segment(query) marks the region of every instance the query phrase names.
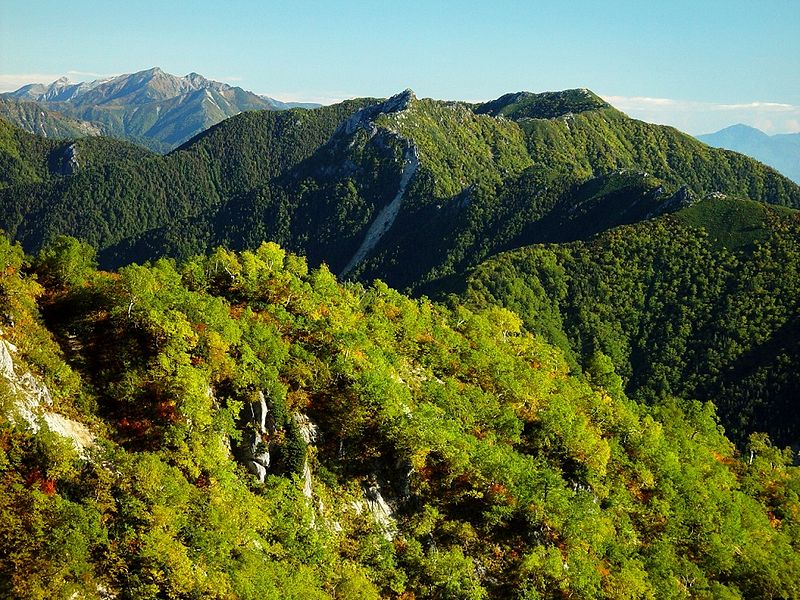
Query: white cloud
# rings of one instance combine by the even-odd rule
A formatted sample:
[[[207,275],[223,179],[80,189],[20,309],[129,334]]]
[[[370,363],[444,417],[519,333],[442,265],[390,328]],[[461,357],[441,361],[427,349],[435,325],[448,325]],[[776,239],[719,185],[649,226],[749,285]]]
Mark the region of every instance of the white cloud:
[[[618,108],[629,107],[635,107],[672,106],[676,105],[677,101],[671,99],[636,96],[632,97],[620,96],[604,96],[605,100]]]
[[[603,98],[617,108],[636,118],[651,122],[670,125],[693,134],[709,133],[737,123],[743,123],[760,129],[768,133],[795,132],[800,130],[800,106],[778,102],[756,100],[751,102],[737,103],[717,103],[652,97],[608,95]]]
[[[750,102],[752,103],[736,104],[728,104],[710,105],[715,110],[738,110],[755,109],[765,111],[776,111],[780,112],[793,111],[797,111],[800,107],[796,107],[790,104],[770,102]]]
[[[34,83],[49,84],[64,76],[65,76],[72,82],[76,82],[89,81],[104,78],[112,77],[113,75],[77,70],[69,70],[64,73],[40,73],[18,74],[0,74],[0,93],[5,92],[14,91],[25,85]]]
[[[16,90],[27,84],[36,83],[40,83],[49,84],[61,77],[61,74],[49,74],[36,73],[32,74],[0,74],[0,92],[7,92]]]
[[[108,75],[93,72],[74,70],[67,71],[67,76],[74,76],[80,78],[87,78],[85,77],[94,78],[98,78],[107,77]]]
[[[790,119],[786,121],[786,125],[789,133],[800,133],[800,119]]]
[[[361,96],[357,94],[351,94],[340,92],[324,92],[316,94],[312,93],[294,92],[259,92],[258,94],[272,98],[284,102],[314,103],[325,105],[335,104],[344,100],[359,97]]]

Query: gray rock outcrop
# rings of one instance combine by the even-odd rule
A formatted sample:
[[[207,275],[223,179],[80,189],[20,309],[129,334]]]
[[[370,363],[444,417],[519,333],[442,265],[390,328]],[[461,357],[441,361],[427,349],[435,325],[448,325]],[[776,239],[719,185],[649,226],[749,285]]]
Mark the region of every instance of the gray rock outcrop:
[[[13,355],[17,352],[17,348],[10,342],[0,339],[0,375],[11,390],[13,401],[13,419],[35,433],[39,431],[43,425],[49,430],[71,441],[80,457],[87,458],[89,449],[94,445],[95,437],[85,425],[48,409],[53,403],[49,389],[30,372],[26,370],[22,375],[18,375]]]
[[[270,455],[268,441],[268,437],[276,431],[269,418],[269,408],[264,393],[259,391],[256,400],[245,405],[240,416],[241,420],[242,438],[239,448],[240,459],[248,470],[263,483],[270,465]]]

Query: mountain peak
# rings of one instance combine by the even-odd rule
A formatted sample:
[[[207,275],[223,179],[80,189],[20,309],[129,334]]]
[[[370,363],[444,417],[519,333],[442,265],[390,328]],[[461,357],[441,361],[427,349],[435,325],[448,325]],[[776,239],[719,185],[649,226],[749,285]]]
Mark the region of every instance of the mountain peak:
[[[358,129],[375,129],[374,121],[380,114],[397,113],[402,112],[410,107],[412,103],[416,101],[416,96],[412,89],[407,89],[383,101],[366,106],[354,114],[337,128],[337,133],[342,133],[346,135],[350,135]]]
[[[759,141],[769,139],[770,136],[766,133],[759,129],[742,123],[737,123],[712,133],[696,136],[703,141],[709,140],[716,142],[738,140]],[[716,144],[708,142],[711,146]]]
[[[515,120],[530,118],[550,119],[560,117],[570,113],[574,114],[609,107],[609,105],[598,96],[586,88],[579,88],[560,91],[535,93],[526,91],[506,94],[495,100],[481,104],[475,112],[479,114],[488,114],[492,116],[502,116]]]
[[[227,117],[249,110],[273,110],[279,107],[248,91],[208,79],[195,72],[183,77],[168,73],[157,66],[148,69],[82,83],[72,83],[65,76],[49,85],[31,84],[4,96],[9,98],[41,103],[46,109],[50,103],[58,103],[57,111],[80,120],[89,120],[105,126],[112,136],[153,139],[151,148],[160,151],[176,146],[197,134],[210,124],[214,124]]]
[[[735,151],[755,158],[776,169],[796,182],[800,182],[800,135],[770,135],[754,127],[739,122],[713,133],[695,136],[701,141],[711,146]]]
[[[405,90],[387,99],[383,104],[383,112],[399,112],[409,107],[411,103],[417,100],[417,96],[413,90],[407,87]]]

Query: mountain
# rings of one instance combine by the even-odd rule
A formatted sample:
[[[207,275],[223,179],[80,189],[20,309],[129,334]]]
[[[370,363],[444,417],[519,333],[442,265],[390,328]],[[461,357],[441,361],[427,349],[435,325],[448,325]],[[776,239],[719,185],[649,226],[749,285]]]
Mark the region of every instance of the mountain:
[[[732,150],[750,156],[771,166],[796,182],[800,184],[800,133],[768,135],[758,129],[741,124],[737,124],[726,128],[714,133],[696,136],[698,139],[711,146]]]
[[[653,231],[652,242],[672,249],[669,229],[634,228],[724,196],[728,203],[705,214],[715,238],[731,245],[708,241],[708,251],[747,264],[739,254],[754,251],[765,239],[759,232],[763,205],[800,206],[800,188],[777,172],[741,154],[712,148],[671,128],[631,120],[587,90],[508,95],[483,106],[419,99],[409,89],[387,100],[361,99],[313,110],[249,111],[216,125],[165,157],[104,137],[64,143],[38,138],[7,125],[8,149],[5,155],[14,177],[8,177],[0,197],[6,210],[0,215],[0,227],[34,254],[67,233],[95,245],[104,269],[166,256],[182,259],[222,246],[232,250],[255,249],[266,239],[304,255],[313,267],[323,264],[349,280],[371,281],[377,278],[416,294],[438,295],[457,285],[471,269],[501,252],[535,245],[579,242],[629,224],[634,231]],[[633,371],[637,352],[603,350],[617,364],[632,397],[654,401],[663,390],[715,401],[720,386],[732,384],[741,373],[731,363],[712,362],[714,347],[678,355],[688,363],[653,351],[644,370]],[[777,439],[793,441],[798,427],[786,418],[787,430],[773,429],[774,421],[763,416],[771,407],[784,406],[792,388],[763,386],[764,373],[772,373],[778,382],[782,357],[792,358],[797,352],[782,339],[767,347],[765,363],[749,391],[732,392],[720,408],[724,424],[740,442],[755,429],[769,430]],[[564,331],[527,320],[540,313],[515,304],[527,326],[546,335],[564,351],[573,368],[580,371],[592,356],[591,345],[582,346],[585,333],[580,323]],[[724,335],[731,315],[715,310],[693,318],[681,338],[689,344]],[[623,328],[628,349],[639,332],[625,329],[639,320],[615,322],[613,308],[601,319],[583,310],[597,301],[599,291],[565,311],[586,317],[592,327]],[[737,299],[735,283],[742,272],[725,263],[717,275],[718,295],[696,300],[702,307]],[[765,407],[759,414],[734,410],[747,394]],[[694,273],[706,267],[664,254],[663,264],[687,264],[682,272]],[[677,325],[682,333],[688,322],[652,325],[668,339]],[[758,336],[739,341],[737,347],[754,351]],[[729,377],[709,374],[710,365],[731,369]],[[774,299],[790,314],[792,294]],[[642,256],[624,258],[648,261],[656,250],[641,247]],[[671,310],[692,315],[679,297]],[[630,314],[661,314],[638,304]],[[704,390],[691,382],[703,378],[716,384]],[[781,321],[769,321],[765,328],[767,340]],[[706,325],[720,329],[698,334],[692,327]],[[678,289],[678,283],[659,279],[665,290]],[[652,342],[649,337],[634,340],[642,349]],[[487,302],[507,304],[503,297],[488,297]],[[551,296],[536,301],[538,306],[554,301]],[[586,292],[590,280],[578,276]],[[604,282],[602,272],[591,281]]]
[[[764,165],[736,153],[713,149],[676,130],[630,119],[586,90],[539,94],[513,94],[479,106],[417,98],[410,90],[384,101],[366,99],[310,110],[248,112],[228,119],[167,155],[80,168],[67,177],[56,174],[34,187],[8,187],[0,193],[7,209],[0,226],[32,252],[62,232],[88,240],[100,250],[104,266],[168,256],[185,257],[221,245],[235,249],[254,248],[267,238],[308,257],[312,264],[327,263],[335,272],[366,280],[379,277],[400,288],[420,290],[475,265],[495,252],[538,242],[584,239],[603,229],[648,218],[714,192],[771,203],[800,207],[800,188]],[[71,145],[80,160],[86,141]]]
[[[102,125],[95,123],[69,118],[60,113],[49,110],[34,102],[12,100],[4,97],[0,97],[0,117],[13,124],[25,130],[43,137],[61,139],[72,139],[81,137],[105,135],[105,131]]]
[[[333,598],[505,599],[510,598],[795,598],[800,595],[799,468],[791,466],[791,453],[772,446],[763,435],[753,436],[741,455],[723,435],[711,405],[668,397],[654,407],[627,398],[611,362],[599,355],[583,377],[571,372],[559,349],[523,329],[517,315],[496,306],[475,310],[407,298],[382,283],[341,285],[325,266],[316,269],[272,243],[239,254],[220,248],[210,255],[98,273],[90,246],[64,237],[34,258],[0,236],[0,492],[0,594],[9,597],[320,599]]]
[[[492,257],[469,274],[463,294],[478,306],[501,304],[520,315],[528,328],[561,347],[577,371],[600,355],[610,357],[630,397],[652,405],[667,394],[715,402],[728,435],[742,444],[752,431],[766,431],[779,445],[800,443],[800,422],[796,417],[800,392],[792,367],[800,358],[800,319],[800,211],[718,196],[705,199],[669,215],[607,231],[590,240],[571,243],[530,246]]]
[[[5,210],[0,228],[34,245],[60,231],[71,232],[103,248],[132,236],[192,216],[200,215],[221,203],[222,198],[237,194],[275,176],[302,161],[327,140],[342,120],[362,105],[357,102],[347,102],[313,111],[297,110],[277,112],[263,111],[242,113],[225,126],[223,137],[214,128],[198,137],[190,149],[178,151],[164,157],[121,141],[104,138],[86,138],[70,142],[42,139],[0,120],[0,175],[6,176],[6,186],[0,192]]]
[[[106,136],[67,141],[36,136],[0,119],[0,264],[0,597],[183,598],[671,598],[800,598],[800,474],[790,447],[800,436],[796,366],[800,357],[800,187],[752,158],[706,145],[676,130],[629,119],[588,90],[579,89],[538,94],[518,91],[482,105],[421,99],[408,89],[389,99],[358,99],[320,108],[244,112],[210,127],[165,156]],[[54,97],[79,96],[65,86]]]
[[[82,83],[72,83],[64,77],[48,85],[31,84],[4,95],[8,99],[31,102],[74,119],[100,124],[108,135],[139,143],[155,151],[162,152],[172,149],[209,127],[229,117],[248,110],[282,110],[290,105],[222,83],[209,80],[196,73],[180,77],[169,74],[156,67],[145,71]]]
[[[277,109],[286,110],[293,108],[301,108],[312,109],[321,107],[323,104],[308,102],[284,102],[268,96],[262,95],[261,97],[265,99]]]

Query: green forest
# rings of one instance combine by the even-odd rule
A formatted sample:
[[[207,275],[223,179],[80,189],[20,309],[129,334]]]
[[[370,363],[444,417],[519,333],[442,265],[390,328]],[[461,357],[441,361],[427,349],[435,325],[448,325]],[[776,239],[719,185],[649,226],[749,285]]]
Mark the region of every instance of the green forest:
[[[3,383],[4,415],[32,400],[25,373],[50,390],[49,411],[86,425],[93,435],[79,443],[52,433],[41,420],[36,434],[17,417],[3,420],[0,432],[0,523],[0,583],[3,595],[16,597],[223,598],[696,598],[787,598],[800,596],[799,476],[789,451],[772,445],[767,435],[753,434],[739,450],[723,435],[714,405],[666,394],[649,407],[628,397],[609,356],[596,351],[581,376],[571,371],[561,349],[523,327],[522,320],[506,308],[451,306],[408,298],[383,284],[339,283],[325,266],[310,270],[304,260],[271,243],[238,254],[222,249],[178,263],[169,260],[97,272],[92,248],[71,238],[61,238],[34,257],[25,257],[19,246],[1,240],[3,317],[1,344],[14,362]],[[255,438],[271,464],[263,478],[249,474],[245,440]],[[246,417],[262,400],[268,408],[260,425]]]
[[[338,275],[353,257],[377,215],[396,196],[408,152],[418,156],[419,164],[403,194],[396,217],[371,251],[347,276],[366,282],[379,277],[398,289],[419,293],[482,262],[497,252],[540,242],[580,240],[614,226],[637,222],[675,209],[675,196],[701,198],[714,193],[800,208],[800,187],[763,164],[734,152],[713,149],[676,130],[631,119],[585,89],[541,94],[511,94],[481,105],[419,99],[409,90],[387,100],[359,99],[313,110],[259,111],[241,113],[204,132],[166,156],[153,154],[128,143],[97,137],[68,142],[39,139],[6,123],[0,124],[0,160],[4,164],[0,200],[6,209],[0,217],[0,228],[32,254],[62,234],[85,240],[98,249],[100,264],[107,269],[167,256],[182,260],[221,245],[233,250],[255,249],[266,239],[307,258],[312,267],[325,263]]]
[[[729,437],[743,443],[752,431],[766,431],[783,445],[799,442],[796,402],[800,395],[796,373],[800,319],[800,213],[747,201],[712,197],[665,217],[608,231],[587,242],[534,246],[499,255],[478,267],[468,276],[465,293],[473,305],[501,304],[521,315],[526,327],[559,347],[577,371],[597,355],[609,357],[625,383],[626,393],[640,402],[653,403],[670,394],[715,402]]]
[[[103,137],[63,140],[36,137],[0,119],[0,534],[0,597],[46,599],[336,599],[800,598],[800,472],[797,467],[800,323],[800,187],[754,159],[707,146],[675,129],[632,120],[586,89],[509,94],[483,104],[418,99],[410,89],[386,100],[358,99],[316,109],[246,112],[227,119],[163,156],[130,143]]]

